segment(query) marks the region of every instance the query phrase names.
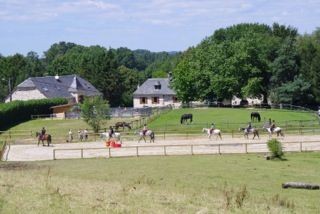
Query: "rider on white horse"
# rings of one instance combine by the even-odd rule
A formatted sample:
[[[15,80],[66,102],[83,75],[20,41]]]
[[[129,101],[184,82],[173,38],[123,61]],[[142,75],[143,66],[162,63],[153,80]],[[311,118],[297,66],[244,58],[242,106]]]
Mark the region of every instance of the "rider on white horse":
[[[251,122],[249,122],[247,127],[246,128],[246,132],[248,132],[249,133],[252,128]]]
[[[213,123],[212,122],[210,129],[210,134],[212,134],[212,133],[215,128],[215,124]]]

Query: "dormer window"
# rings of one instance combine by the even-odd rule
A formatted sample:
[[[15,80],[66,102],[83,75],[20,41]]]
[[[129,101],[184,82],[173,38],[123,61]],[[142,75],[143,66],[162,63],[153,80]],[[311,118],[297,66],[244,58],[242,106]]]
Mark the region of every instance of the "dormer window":
[[[161,88],[161,86],[160,81],[156,81],[158,82],[154,85],[155,90],[160,90]]]

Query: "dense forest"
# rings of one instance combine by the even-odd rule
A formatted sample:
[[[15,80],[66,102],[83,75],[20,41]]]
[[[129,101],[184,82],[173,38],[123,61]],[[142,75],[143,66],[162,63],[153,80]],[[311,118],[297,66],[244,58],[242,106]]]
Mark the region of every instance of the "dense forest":
[[[176,52],[169,53],[165,52],[154,53],[147,50],[131,50],[127,48],[109,49],[99,46],[92,46],[88,47],[66,42],[59,42],[51,46],[40,58],[36,52],[30,52],[25,56],[18,54],[5,57],[0,55],[0,99],[2,102],[8,94],[9,88],[9,80],[12,88],[16,86],[29,77],[39,76],[56,75],[77,74],[91,82],[103,95],[109,102],[111,106],[132,106],[132,94],[140,83],[141,85],[147,78],[154,77],[167,77],[167,73],[173,70],[178,60],[180,53]]]
[[[109,100],[111,106],[132,106],[132,94],[138,84],[142,84],[149,77],[166,77],[168,72],[173,72],[173,86],[177,92],[178,98],[184,102],[195,100],[203,100],[212,101],[228,99],[235,95],[239,97],[263,97],[265,103],[269,99],[274,103],[287,103],[304,106],[317,106],[320,102],[320,29],[318,28],[311,34],[299,35],[296,29],[290,26],[286,26],[275,23],[271,26],[263,24],[240,24],[216,30],[213,34],[202,41],[195,47],[191,47],[182,53],[178,52],[160,52],[156,53],[145,50],[131,50],[127,48],[120,48],[116,49],[97,46],[87,47],[73,43],[63,42],[54,44],[40,57],[36,52],[29,52],[26,56],[19,54],[5,57],[0,55],[0,100],[4,100],[9,92],[9,78],[13,88],[28,77],[52,75],[77,74],[91,82],[98,90],[102,92],[105,99]]]

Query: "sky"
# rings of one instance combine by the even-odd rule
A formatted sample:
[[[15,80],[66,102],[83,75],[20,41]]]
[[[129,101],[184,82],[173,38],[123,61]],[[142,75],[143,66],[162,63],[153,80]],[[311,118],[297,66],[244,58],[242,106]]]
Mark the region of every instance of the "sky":
[[[275,22],[297,28],[300,34],[311,33],[320,25],[320,0],[0,0],[0,54],[6,56],[20,53],[25,55],[32,50],[42,56],[44,51],[48,50],[52,44],[62,41],[71,42],[85,46],[98,45],[108,48],[126,47],[132,49],[145,49],[156,52],[163,51],[182,51],[201,42],[206,37],[212,35],[215,30],[241,23],[262,23],[270,25]]]

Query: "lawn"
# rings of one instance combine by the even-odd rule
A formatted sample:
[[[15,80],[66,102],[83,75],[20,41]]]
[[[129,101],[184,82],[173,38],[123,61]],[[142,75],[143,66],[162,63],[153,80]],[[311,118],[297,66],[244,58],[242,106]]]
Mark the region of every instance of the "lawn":
[[[281,189],[281,183],[291,181],[297,181],[315,183],[320,183],[320,173],[319,169],[320,153],[294,153],[286,155],[287,161],[267,161],[260,155],[186,156],[100,159],[50,161],[45,162],[13,163],[0,163],[0,213],[73,213],[320,213],[320,208],[319,200],[320,190]]]

